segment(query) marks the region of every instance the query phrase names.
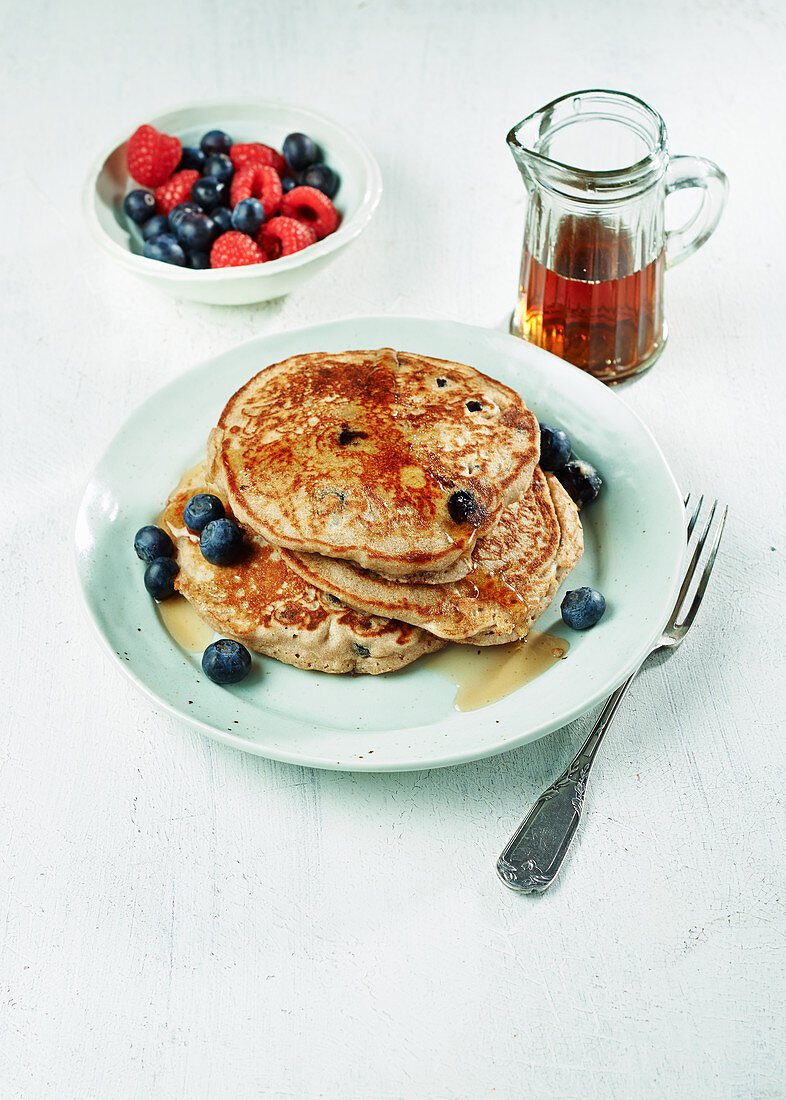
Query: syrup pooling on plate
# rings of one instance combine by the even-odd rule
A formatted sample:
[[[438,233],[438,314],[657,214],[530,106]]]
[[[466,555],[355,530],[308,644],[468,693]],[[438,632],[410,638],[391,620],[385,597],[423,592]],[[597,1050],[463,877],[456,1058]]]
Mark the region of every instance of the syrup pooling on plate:
[[[424,665],[454,683],[458,688],[454,701],[455,708],[460,711],[472,711],[499,701],[542,674],[566,656],[570,646],[563,638],[531,629],[525,640],[504,645],[485,647],[464,646],[453,644],[422,661]]]
[[[191,653],[202,653],[214,637],[214,631],[201,620],[189,602],[183,596],[178,595],[157,604],[163,625],[169,634],[182,648]]]

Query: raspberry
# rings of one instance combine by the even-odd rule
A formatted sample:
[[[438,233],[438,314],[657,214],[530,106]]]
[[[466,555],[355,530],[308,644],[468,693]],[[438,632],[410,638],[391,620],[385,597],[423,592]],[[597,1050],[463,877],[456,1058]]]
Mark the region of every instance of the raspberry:
[[[316,233],[317,239],[321,239],[334,231],[338,225],[338,212],[329,198],[317,189],[307,186],[297,186],[284,195],[281,204],[281,214],[309,225]]]
[[[229,155],[236,170],[249,164],[260,164],[266,166],[273,167],[280,176],[288,173],[288,167],[283,156],[273,148],[266,144],[256,143],[236,143],[230,150]]]
[[[238,169],[233,178],[230,190],[230,201],[233,208],[242,200],[252,197],[261,201],[264,208],[266,219],[278,213],[283,193],[280,178],[273,167],[251,163]]]
[[[218,237],[212,247],[210,255],[210,268],[220,268],[250,265],[267,261],[267,256],[256,242],[246,234],[236,231],[229,231]]]
[[[183,170],[174,174],[160,186],[155,189],[154,193],[158,214],[168,215],[179,203],[187,201],[190,197],[191,186],[200,178],[200,173],[195,170]]]
[[[182,155],[182,146],[179,139],[162,133],[150,125],[146,124],[139,127],[128,141],[126,154],[128,170],[134,180],[146,187],[156,187],[164,182],[177,167]]]
[[[292,218],[282,216],[278,216],[263,224],[255,239],[257,243],[266,253],[267,258],[271,260],[297,252],[316,242],[317,238],[316,232],[311,226]]]

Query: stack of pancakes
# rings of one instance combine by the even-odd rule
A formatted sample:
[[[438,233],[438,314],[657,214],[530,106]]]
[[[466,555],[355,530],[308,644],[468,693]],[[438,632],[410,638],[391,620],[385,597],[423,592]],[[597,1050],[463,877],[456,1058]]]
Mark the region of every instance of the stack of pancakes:
[[[298,667],[334,672],[382,673],[399,668],[449,642],[492,646],[525,637],[583,551],[582,531],[577,509],[559,482],[539,469],[539,425],[518,394],[471,366],[386,349],[303,354],[265,368],[231,397],[208,441],[206,463],[180,485],[168,502],[163,519],[175,540],[180,571],[175,584],[213,630]],[[213,492],[247,532],[238,563],[224,567],[208,564],[181,518],[186,501],[196,492]]]

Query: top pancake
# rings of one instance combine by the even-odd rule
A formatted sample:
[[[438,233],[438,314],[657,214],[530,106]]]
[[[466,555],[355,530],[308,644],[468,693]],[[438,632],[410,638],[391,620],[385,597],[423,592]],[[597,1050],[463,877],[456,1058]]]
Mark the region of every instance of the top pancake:
[[[528,490],[540,449],[537,419],[513,390],[465,365],[387,349],[303,354],[265,368],[229,400],[207,444],[211,479],[225,491],[237,519],[278,546],[352,561],[388,576],[444,572],[496,524],[504,508]],[[465,513],[451,516],[447,502],[460,489]]]

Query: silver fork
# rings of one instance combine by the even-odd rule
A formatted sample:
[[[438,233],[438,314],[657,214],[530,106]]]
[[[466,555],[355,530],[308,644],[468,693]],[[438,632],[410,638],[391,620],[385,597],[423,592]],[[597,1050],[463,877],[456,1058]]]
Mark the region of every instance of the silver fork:
[[[538,799],[501,854],[496,865],[498,875],[509,888],[525,893],[541,893],[549,887],[558,873],[579,824],[589,773],[600,745],[631,683],[651,654],[662,648],[675,648],[681,643],[693,622],[705,592],[719,547],[728,511],[726,506],[716,522],[717,500],[710,505],[707,518],[703,494],[694,507],[691,493],[685,500],[687,520],[688,560],[682,584],[672,613],[662,633],[646,657],[622,685],[611,695],[590,734],[574,760],[562,774]],[[689,602],[687,596],[697,575],[700,579]]]

